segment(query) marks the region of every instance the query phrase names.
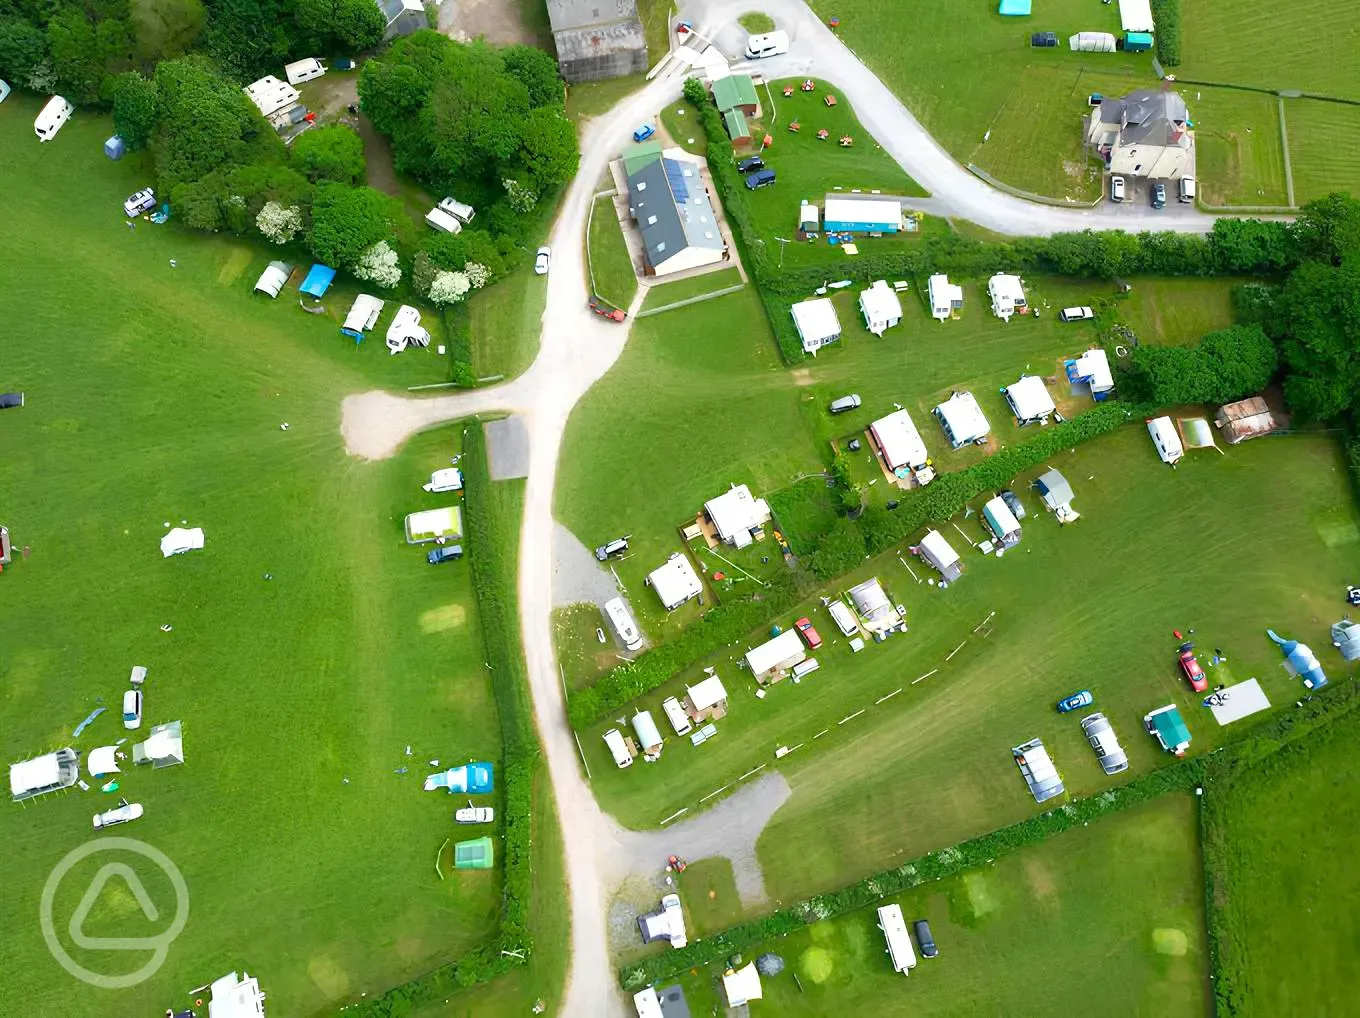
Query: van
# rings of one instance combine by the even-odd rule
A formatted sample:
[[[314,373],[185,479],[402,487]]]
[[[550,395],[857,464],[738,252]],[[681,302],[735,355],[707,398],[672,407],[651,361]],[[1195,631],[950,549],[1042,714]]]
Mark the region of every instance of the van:
[[[462,229],[462,223],[452,215],[440,208],[436,207],[427,212],[425,219],[428,225],[440,232],[452,234],[459,234]]]
[[[774,169],[766,168],[746,174],[744,178],[745,185],[750,191],[775,184],[776,176]]]
[[[470,224],[476,215],[474,207],[458,201],[452,197],[445,197],[438,203],[437,207],[446,213],[453,216],[465,225]]]
[[[832,401],[829,406],[829,412],[833,414],[838,414],[850,411],[858,408],[861,404],[861,397],[857,394],[850,394],[839,398]]]
[[[671,697],[662,702],[663,712],[671,724],[677,736],[684,736],[690,732],[693,727],[692,723],[676,697]]]
[[[749,36],[744,55],[749,59],[761,59],[787,53],[789,49],[789,39],[787,33],[783,31],[774,32]]]
[[[308,58],[284,65],[285,72],[288,83],[294,86],[323,76],[327,70],[324,64],[318,58]]]
[[[1128,769],[1129,765],[1127,756],[1120,745],[1113,729],[1105,715],[1101,713],[1096,713],[1082,719],[1081,726],[1091,746],[1095,751],[1105,774],[1112,775]]]
[[[140,728],[142,721],[143,695],[141,689],[130,689],[125,692],[123,698],[123,721],[125,729],[132,730]]]
[[[643,643],[642,634],[622,597],[616,597],[604,603],[604,612],[627,650],[635,651],[641,648]]]
[[[74,106],[62,97],[58,95],[51,97],[40,112],[34,122],[35,133],[41,142],[45,142],[51,140],[70,117],[74,111]]]
[[[1196,198],[1196,182],[1194,177],[1182,177],[1179,183],[1179,191],[1178,200],[1182,203],[1193,203]]]
[[[827,605],[828,611],[841,633],[846,636],[853,636],[859,631],[858,621],[847,605],[841,600],[834,600]]]
[[[617,766],[621,769],[631,766],[634,760],[628,749],[624,737],[617,729],[611,729],[604,733],[603,738]]]

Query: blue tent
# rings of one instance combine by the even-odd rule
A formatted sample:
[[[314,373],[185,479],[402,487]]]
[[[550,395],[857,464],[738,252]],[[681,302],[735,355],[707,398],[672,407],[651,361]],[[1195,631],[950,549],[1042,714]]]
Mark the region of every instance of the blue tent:
[[[1317,689],[1327,685],[1327,680],[1316,657],[1309,647],[1294,640],[1283,639],[1271,630],[1267,630],[1268,636],[1282,648],[1289,666],[1302,680],[1308,689]]]
[[[1001,0],[999,8],[999,14],[1005,16],[1029,16],[1031,13],[1031,0]]]
[[[336,270],[321,264],[314,264],[310,269],[304,281],[300,287],[301,292],[319,299],[326,293],[336,274]]]
[[[126,150],[125,144],[120,135],[114,135],[106,140],[103,145],[104,154],[111,160],[116,161],[122,158]]]

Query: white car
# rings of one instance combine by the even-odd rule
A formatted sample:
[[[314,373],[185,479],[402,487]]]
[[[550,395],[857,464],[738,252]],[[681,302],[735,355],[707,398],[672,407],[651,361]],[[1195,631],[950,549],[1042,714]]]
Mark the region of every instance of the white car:
[[[153,211],[156,207],[155,189],[147,188],[133,194],[123,204],[125,214],[129,217],[134,217],[142,213]]]
[[[535,273],[539,275],[548,275],[551,252],[550,246],[540,246],[537,251],[534,266]]]
[[[141,689],[130,689],[125,692],[123,698],[123,720],[125,729],[130,730],[139,729],[142,723],[143,701],[143,695]]]
[[[1116,175],[1110,177],[1110,200],[1113,202],[1122,202],[1126,200],[1125,179],[1121,176]]]
[[[1092,320],[1095,316],[1093,309],[1088,306],[1079,306],[1061,309],[1059,316],[1061,321],[1068,322]]]
[[[494,807],[476,807],[469,801],[468,806],[455,810],[455,821],[460,824],[479,824],[492,823],[494,819]]]
[[[97,830],[138,819],[143,816],[144,809],[141,803],[129,803],[124,798],[117,807],[93,816],[93,827]]]

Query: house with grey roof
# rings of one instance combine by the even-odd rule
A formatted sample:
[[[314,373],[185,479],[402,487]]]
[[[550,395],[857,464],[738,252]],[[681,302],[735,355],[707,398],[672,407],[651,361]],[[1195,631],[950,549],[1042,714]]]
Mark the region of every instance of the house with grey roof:
[[[1164,179],[1194,175],[1194,143],[1186,105],[1180,95],[1172,91],[1140,89],[1120,98],[1105,98],[1091,111],[1088,122],[1086,142],[1099,153],[1111,173],[1136,177]]]
[[[634,164],[628,176],[630,214],[636,223],[643,241],[645,274],[659,276],[718,262],[727,257],[726,247],[700,172],[700,164],[677,149],[671,149],[653,159]]]
[[[383,41],[389,41],[394,38],[411,34],[416,31],[430,27],[422,0],[374,0],[384,16],[386,24]]]
[[[649,66],[644,32],[637,10],[636,0],[546,0],[561,75],[569,83],[587,82],[645,72]]]

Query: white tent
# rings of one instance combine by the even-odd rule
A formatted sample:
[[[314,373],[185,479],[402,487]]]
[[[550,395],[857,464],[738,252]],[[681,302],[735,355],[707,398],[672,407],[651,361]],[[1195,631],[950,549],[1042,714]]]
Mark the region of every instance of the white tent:
[[[822,297],[803,301],[791,306],[791,312],[805,352],[815,354],[820,347],[836,341],[840,338],[841,330],[834,305],[829,298]]]
[[[1099,32],[1083,32],[1070,36],[1069,47],[1072,51],[1081,52],[1116,52],[1116,40],[1114,34]]]
[[[847,593],[858,614],[863,626],[872,633],[883,634],[895,630],[903,621],[902,616],[892,604],[878,579],[873,577],[850,588]]]
[[[820,227],[820,210],[816,205],[804,199],[799,209],[799,230],[808,234],[814,234],[818,232]]]
[[[1056,408],[1053,400],[1045,388],[1042,378],[1038,376],[1023,376],[1016,382],[1006,387],[1003,392],[1019,424],[1023,425],[1045,420],[1053,414]]]
[[[718,676],[714,675],[706,678],[695,686],[687,686],[687,696],[694,711],[701,712],[712,708],[726,701],[727,695],[725,688]]]
[[[409,344],[427,348],[430,341],[430,333],[420,325],[421,319],[419,311],[410,305],[400,305],[386,333],[386,345],[393,355],[406,349]]]
[[[271,261],[255,284],[254,292],[266,293],[272,298],[277,298],[291,273],[291,265],[281,261]]]
[[[927,483],[933,476],[933,471],[928,466],[929,456],[923,441],[907,410],[901,409],[873,422],[870,426],[870,433],[882,456],[886,467],[897,476],[902,477],[908,472],[915,471],[921,483]],[[929,471],[930,477],[924,476]]]
[[[902,307],[896,291],[884,280],[877,280],[867,289],[860,292],[859,306],[865,321],[865,329],[880,337],[887,329],[900,323],[902,316]]]
[[[118,751],[116,746],[103,746],[90,751],[87,757],[87,769],[90,776],[95,778],[110,774],[121,773],[117,761],[117,755]]]
[[[676,552],[671,555],[667,562],[649,574],[647,582],[656,592],[667,610],[673,610],[689,600],[702,594],[702,585],[688,557],[682,553]]]
[[[936,407],[934,412],[941,423],[952,445],[957,448],[986,437],[989,432],[989,425],[974,396],[969,392],[956,392],[944,403]]]
[[[759,975],[754,962],[750,962],[740,970],[729,970],[723,974],[723,988],[731,1008],[740,1007],[752,1000],[762,999],[763,994]]]
[[[261,989],[257,979],[243,972],[240,977],[234,972],[211,983],[207,1018],[265,1018],[264,1006],[265,995]]]
[[[753,497],[746,484],[732,486],[721,495],[705,503],[705,511],[712,521],[721,540],[738,548],[746,547],[752,543],[755,531],[769,521],[771,514],[767,502]]]
[[[1149,33],[1154,32],[1154,21],[1150,5],[1150,0],[1119,0],[1119,8],[1122,30],[1126,32]]]
[[[1021,528],[1018,520],[1000,495],[994,497],[985,504],[982,512],[983,520],[998,541],[1005,547],[1011,547],[1019,541]]]
[[[748,651],[744,657],[753,677],[759,679],[777,670],[791,667],[805,659],[806,655],[803,641],[795,629],[791,629]]]
[[[963,306],[964,295],[961,285],[951,283],[945,274],[935,274],[928,278],[928,296],[930,301],[932,317],[940,321],[948,319],[955,310]]]
[[[143,742],[133,747],[133,764],[150,763],[156,768],[178,765],[184,763],[182,735],[182,722],[178,720],[172,722],[155,726],[150,730],[149,737]]]
[[[442,538],[458,538],[462,537],[461,518],[461,509],[455,506],[427,510],[410,514],[405,519],[404,524],[407,543],[412,544],[426,543]]]
[[[356,298],[342,326],[342,331],[354,335],[360,335],[364,332],[373,328],[384,306],[384,301],[371,295],[361,293]]]
[[[203,549],[205,540],[203,528],[187,528],[176,527],[166,533],[160,540],[160,547],[163,557],[168,557],[191,550]]]

